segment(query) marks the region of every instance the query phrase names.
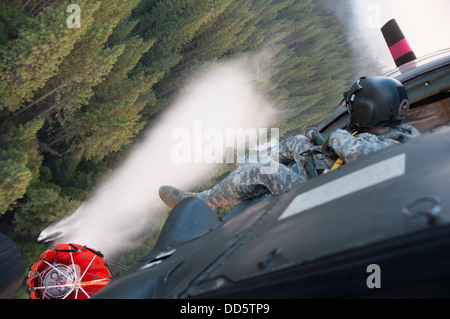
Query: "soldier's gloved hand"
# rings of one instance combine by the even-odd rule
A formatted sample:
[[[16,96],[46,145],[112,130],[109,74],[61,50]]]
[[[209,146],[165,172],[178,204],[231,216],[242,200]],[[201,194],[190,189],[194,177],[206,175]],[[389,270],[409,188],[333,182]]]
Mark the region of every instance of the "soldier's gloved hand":
[[[322,153],[326,156],[330,158],[336,158],[338,157],[332,148],[330,147],[329,142],[329,137],[326,137],[324,141],[323,140],[322,149]]]
[[[310,139],[313,143],[315,145],[322,145],[325,139],[326,139],[326,135],[323,134],[319,132],[317,128],[313,127],[310,127],[306,132],[305,136]]]

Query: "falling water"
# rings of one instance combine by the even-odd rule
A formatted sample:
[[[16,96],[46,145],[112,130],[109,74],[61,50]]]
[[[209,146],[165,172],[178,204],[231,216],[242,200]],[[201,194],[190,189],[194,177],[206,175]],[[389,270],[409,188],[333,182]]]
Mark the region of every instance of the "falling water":
[[[260,75],[257,69],[250,69],[244,61],[235,61],[213,66],[194,77],[159,119],[157,123],[146,134],[145,138],[135,148],[122,166],[115,170],[103,185],[70,216],[42,231],[38,240],[44,240],[59,235],[58,242],[72,242],[87,245],[102,251],[106,256],[111,255],[131,245],[133,238],[142,231],[156,218],[167,209],[159,198],[158,191],[159,187],[166,184],[188,190],[206,180],[217,168],[218,162],[210,164],[193,160],[204,150],[198,144],[198,140],[207,146],[211,143],[206,136],[205,131],[223,132],[230,128],[239,128],[243,129],[267,127],[273,115],[267,102],[255,91],[254,83]],[[173,133],[182,131],[186,136],[182,137],[184,141],[193,141],[192,160],[181,163],[174,158],[174,149],[180,142],[180,137]],[[198,123],[201,123],[202,131],[198,131]]]

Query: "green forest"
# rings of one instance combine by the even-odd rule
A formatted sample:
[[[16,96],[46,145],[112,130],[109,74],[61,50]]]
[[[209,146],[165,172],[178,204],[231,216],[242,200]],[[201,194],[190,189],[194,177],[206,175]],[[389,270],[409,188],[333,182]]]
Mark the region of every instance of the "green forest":
[[[36,241],[38,234],[50,224],[72,213],[95,188],[99,181],[126,157],[132,146],[158,119],[160,114],[171,102],[189,78],[206,63],[219,62],[265,50],[271,54],[266,67],[271,79],[257,85],[284,116],[273,127],[279,127],[282,138],[305,132],[306,128],[317,124],[328,116],[340,101],[342,94],[358,76],[377,73],[379,68],[375,59],[357,57],[353,48],[358,39],[348,36],[344,25],[338,17],[350,15],[351,9],[344,0],[330,2],[326,0],[111,0],[105,1],[83,0],[1,0],[0,5],[0,231],[11,237],[20,248],[27,262],[31,264],[47,246]],[[80,7],[80,28],[67,25],[73,12],[67,10],[72,3]]]

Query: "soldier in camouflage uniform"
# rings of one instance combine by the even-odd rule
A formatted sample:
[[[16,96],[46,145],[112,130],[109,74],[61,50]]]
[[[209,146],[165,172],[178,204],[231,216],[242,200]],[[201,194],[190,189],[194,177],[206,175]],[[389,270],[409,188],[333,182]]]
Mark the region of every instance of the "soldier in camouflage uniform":
[[[223,180],[211,189],[198,193],[188,193],[170,186],[162,186],[159,191],[160,197],[169,207],[173,207],[184,198],[190,196],[195,196],[203,200],[214,210],[230,208],[245,200],[254,198],[269,193],[275,195],[285,192],[312,177],[308,167],[312,157],[310,151],[317,150],[317,139],[320,143],[324,161],[330,168],[338,156],[345,163],[351,162],[360,157],[403,142],[420,135],[419,131],[411,126],[399,124],[404,118],[409,107],[406,91],[400,82],[389,78],[381,77],[362,77],[344,95],[349,114],[348,130],[337,129],[326,138],[317,133],[319,138],[314,139],[301,135],[293,136],[280,143],[279,148],[278,160],[280,164],[276,173],[266,174],[264,170],[268,163],[242,163]],[[356,134],[349,133],[355,130],[362,133]],[[297,172],[291,168],[297,167]]]

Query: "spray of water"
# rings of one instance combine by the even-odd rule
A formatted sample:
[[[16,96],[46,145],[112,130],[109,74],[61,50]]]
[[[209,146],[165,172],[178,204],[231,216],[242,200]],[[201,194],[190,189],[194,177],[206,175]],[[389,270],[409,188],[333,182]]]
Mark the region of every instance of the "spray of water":
[[[133,239],[158,216],[167,209],[161,201],[158,194],[159,187],[166,184],[189,190],[208,178],[217,168],[218,164],[208,164],[203,162],[179,163],[173,159],[173,148],[179,141],[174,140],[173,132],[178,131],[186,132],[185,140],[205,139],[194,125],[200,123],[205,131],[211,127],[217,132],[224,131],[229,128],[259,128],[268,126],[274,115],[271,111],[269,103],[255,91],[254,84],[260,74],[258,68],[252,68],[244,61],[235,61],[212,66],[194,78],[182,91],[179,96],[148,132],[146,136],[130,155],[122,166],[115,170],[105,183],[69,217],[45,229],[40,235],[38,241],[58,235],[58,242],[73,242],[87,245],[100,250],[108,257],[132,245]]]

